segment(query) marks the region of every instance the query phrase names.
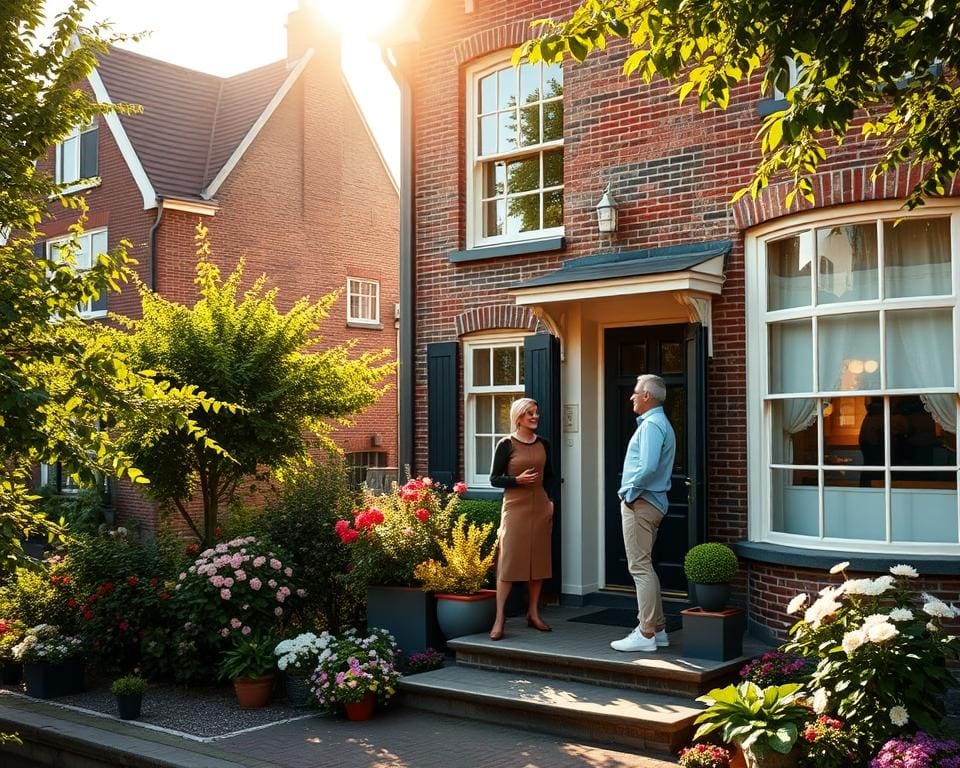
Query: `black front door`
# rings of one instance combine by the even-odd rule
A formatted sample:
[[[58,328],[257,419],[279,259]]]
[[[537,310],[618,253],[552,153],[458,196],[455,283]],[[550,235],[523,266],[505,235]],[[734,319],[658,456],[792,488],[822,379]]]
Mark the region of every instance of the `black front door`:
[[[682,566],[685,553],[696,540],[703,521],[703,494],[694,492],[701,486],[703,469],[697,458],[704,440],[702,413],[702,370],[689,370],[701,367],[702,336],[686,325],[665,325],[606,329],[604,338],[605,436],[605,581],[608,588],[635,588],[628,570],[622,536],[620,508],[617,492],[621,484],[622,463],[627,444],[636,429],[636,419],[630,400],[638,375],[648,373],[660,375],[667,385],[666,413],[676,433],[677,448],[667,516],[661,525],[653,557],[664,594],[684,595],[687,588]]]

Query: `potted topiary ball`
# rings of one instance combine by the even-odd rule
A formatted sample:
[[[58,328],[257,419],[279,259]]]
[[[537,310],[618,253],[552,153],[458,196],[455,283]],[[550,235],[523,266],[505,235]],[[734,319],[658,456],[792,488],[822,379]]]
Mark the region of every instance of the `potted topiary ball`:
[[[120,719],[128,720],[139,719],[141,712],[142,698],[146,688],[146,680],[137,674],[131,674],[116,679],[111,686],[111,692],[115,695]]]
[[[689,550],[684,558],[684,570],[687,578],[695,592],[695,600],[704,611],[715,612],[723,610],[729,598],[730,592],[730,582],[737,573],[739,566],[736,555],[730,547],[721,543],[712,542],[697,545]]]

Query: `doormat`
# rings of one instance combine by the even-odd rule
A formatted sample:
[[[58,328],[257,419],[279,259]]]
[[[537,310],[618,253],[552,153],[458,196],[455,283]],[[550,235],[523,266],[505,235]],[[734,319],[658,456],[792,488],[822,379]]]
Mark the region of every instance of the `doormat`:
[[[591,613],[568,619],[571,622],[585,623],[632,628],[637,626],[637,616],[636,611],[630,609],[608,608]],[[667,632],[671,632],[681,629],[682,624],[681,615],[666,613],[665,616]]]

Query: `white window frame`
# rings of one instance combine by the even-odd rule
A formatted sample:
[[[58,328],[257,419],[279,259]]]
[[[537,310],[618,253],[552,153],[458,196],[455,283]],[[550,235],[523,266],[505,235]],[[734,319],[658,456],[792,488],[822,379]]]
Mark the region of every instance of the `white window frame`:
[[[469,488],[490,489],[489,470],[485,473],[474,473],[476,458],[475,438],[476,434],[476,396],[502,394],[524,397],[524,382],[509,386],[505,385],[473,386],[473,354],[475,350],[512,346],[517,347],[517,378],[519,378],[519,368],[524,349],[524,338],[528,335],[512,332],[471,337],[463,342],[463,362],[464,468],[465,481]]]
[[[951,294],[929,298],[871,300],[870,309],[878,305],[884,308],[952,308],[954,339],[960,338],[960,206],[955,199],[927,200],[925,205],[913,211],[907,211],[900,200],[891,200],[812,211],[773,221],[750,230],[745,238],[746,301],[748,510],[748,536],[750,540],[811,549],[833,549],[889,555],[917,554],[954,556],[960,554],[960,543],[891,541],[891,513],[889,489],[885,501],[887,541],[828,538],[823,535],[823,483],[819,483],[821,525],[819,537],[772,531],[772,448],[769,438],[772,401],[797,395],[768,395],[767,281],[765,243],[810,229],[868,222],[872,220],[891,221],[908,218],[927,218],[949,216],[952,259],[952,289]],[[772,311],[769,320],[812,316],[813,307]],[[954,353],[954,387],[947,391],[960,392],[960,353]],[[854,313],[863,306],[831,304],[828,310],[837,314]],[[880,394],[872,391],[842,392],[846,396]],[[927,391],[918,388],[898,393],[908,395]],[[960,518],[960,493],[958,489],[958,522]],[[898,392],[884,391],[887,396],[895,396]],[[881,366],[884,346],[881,336]]]
[[[95,131],[99,129],[97,122],[92,122],[84,127],[75,127],[68,136],[56,144],[55,161],[55,183],[67,187],[61,192],[69,193],[100,185],[100,177],[95,177],[81,184],[80,170],[82,163],[81,155],[82,135],[91,131]],[[74,154],[74,161],[66,174],[62,165],[64,144],[75,143],[76,150]]]
[[[98,228],[85,231],[79,236],[80,248],[75,254],[77,261],[73,266],[77,273],[83,273],[91,268],[98,253],[105,252],[109,246],[108,228]],[[58,262],[62,260],[58,250],[59,246],[70,242],[71,236],[47,240],[47,260],[54,262]],[[82,319],[93,319],[106,317],[108,313],[106,309],[102,310],[91,310],[92,299],[79,306],[77,311]],[[101,239],[104,245],[103,251],[93,252],[93,247],[94,238]]]
[[[543,153],[552,149],[563,149],[564,143],[563,138],[502,153],[480,156],[477,150],[477,87],[480,80],[493,72],[512,66],[511,58],[513,51],[509,50],[493,54],[481,60],[466,71],[466,197],[466,232],[468,249],[540,240],[563,236],[564,225],[519,233],[485,237],[482,230],[483,214],[482,205],[483,163],[499,160],[506,160],[536,155],[541,158],[541,174]],[[546,190],[557,190],[564,192],[564,184],[557,187],[539,187],[541,193]],[[541,221],[543,213],[541,206]]]
[[[380,327],[380,285],[379,281],[363,278],[347,277],[347,322],[352,325]],[[352,314],[354,296],[359,299],[361,306],[365,300],[372,302],[373,317],[357,316]],[[373,296],[366,295],[359,289],[373,285]]]
[[[802,69],[792,57],[786,57],[785,62],[787,67],[788,77],[788,89],[794,88],[798,82]],[[773,100],[786,100],[786,93],[782,91],[773,84]]]
[[[58,488],[56,485],[56,478],[57,464],[42,463],[40,466],[40,486],[52,486],[57,494],[75,494],[80,491],[80,486],[76,483],[70,475],[63,471],[62,466],[60,470],[61,474],[61,484]]]

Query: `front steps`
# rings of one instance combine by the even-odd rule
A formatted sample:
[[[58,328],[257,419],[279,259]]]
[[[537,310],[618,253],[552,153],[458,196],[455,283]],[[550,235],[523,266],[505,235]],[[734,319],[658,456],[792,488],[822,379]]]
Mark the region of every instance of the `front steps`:
[[[545,634],[526,627],[523,618],[508,619],[505,639],[494,643],[485,635],[472,635],[448,642],[448,648],[456,653],[456,663],[440,670],[404,678],[400,684],[407,706],[486,721],[511,724],[596,743],[643,750],[674,753],[692,738],[694,719],[705,706],[694,699],[699,695],[736,679],[738,669],[750,658],[766,648],[745,640],[745,657],[726,662],[682,658],[682,630],[670,634],[671,646],[654,653],[618,653],[608,643],[627,634],[630,629],[567,621],[597,608],[558,608],[546,609],[543,614],[555,631]]]

